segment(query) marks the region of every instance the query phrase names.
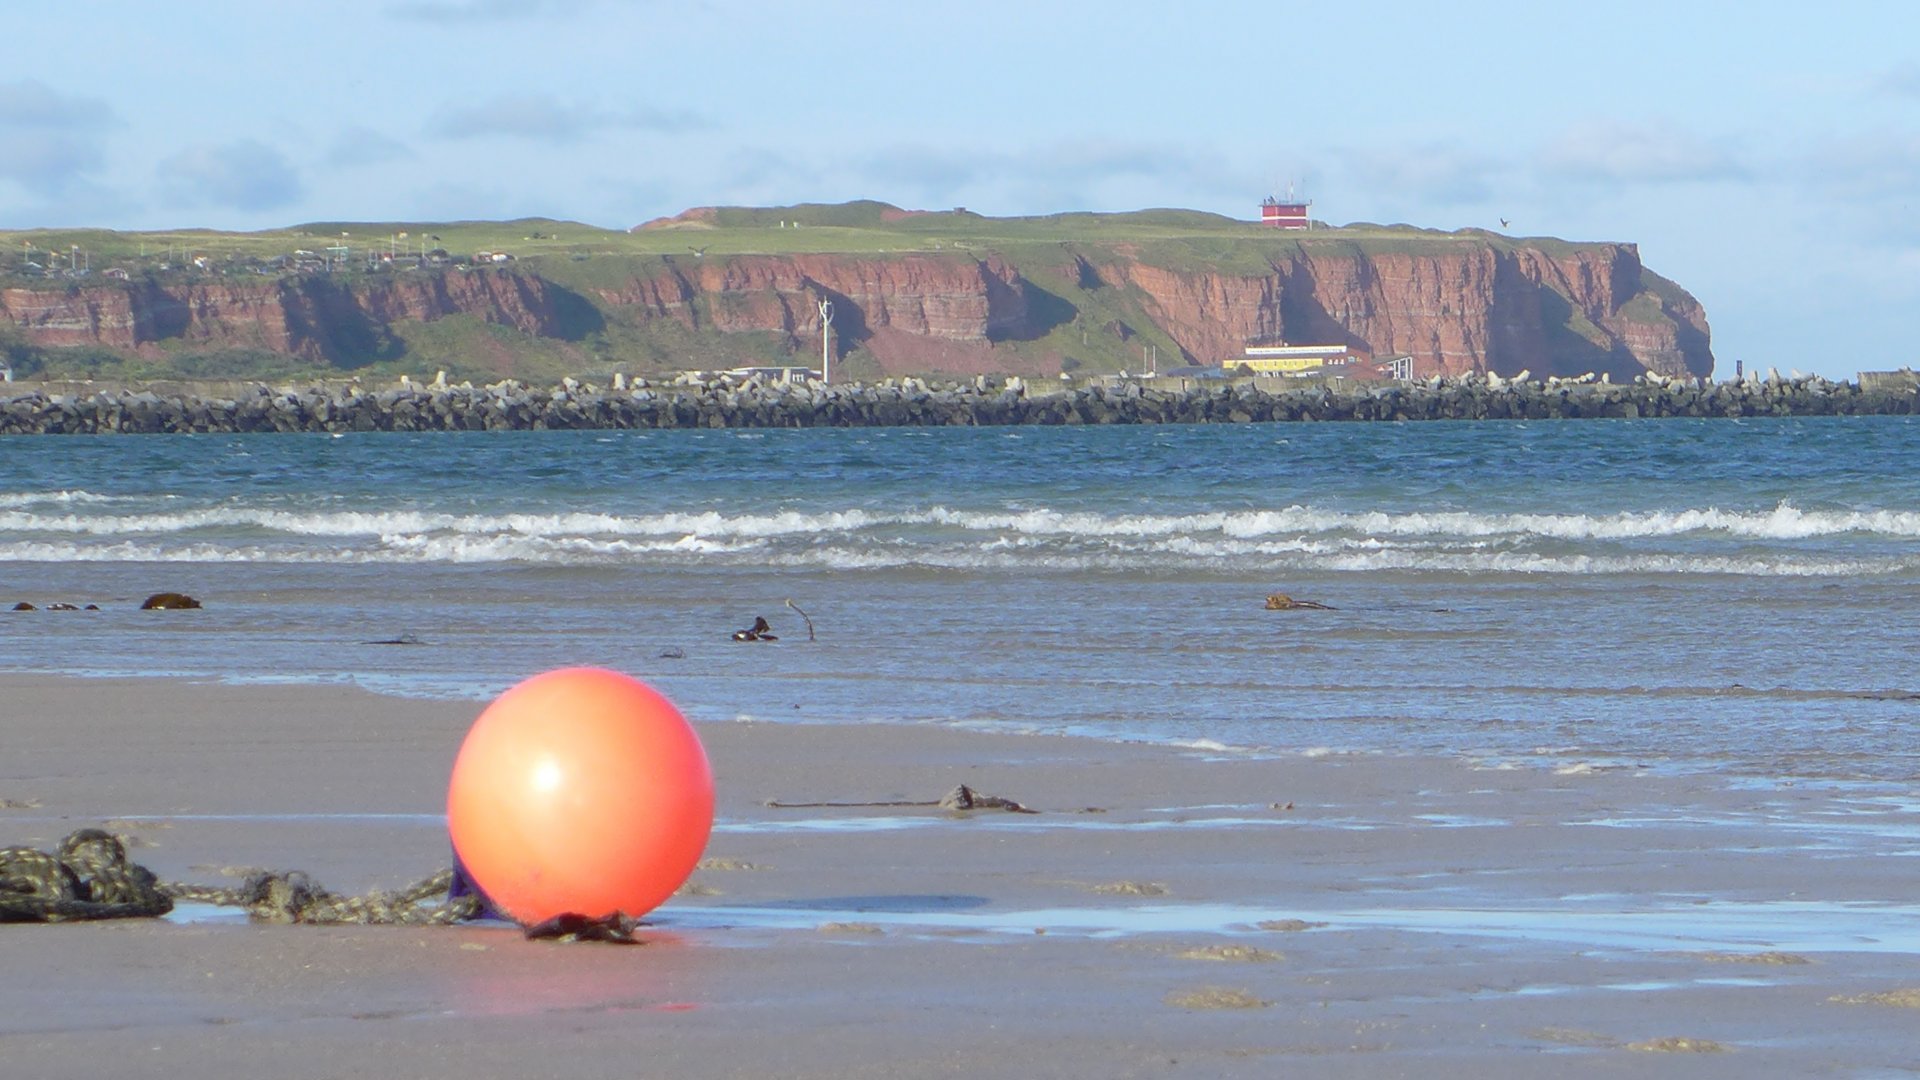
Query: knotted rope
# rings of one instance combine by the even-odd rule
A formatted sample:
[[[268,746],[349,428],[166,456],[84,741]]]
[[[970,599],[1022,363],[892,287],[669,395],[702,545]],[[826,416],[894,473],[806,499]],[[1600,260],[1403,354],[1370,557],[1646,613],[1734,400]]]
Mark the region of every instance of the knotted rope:
[[[244,908],[252,920],[265,922],[445,925],[479,916],[482,902],[476,895],[447,898],[454,874],[450,868],[397,891],[345,897],[325,890],[302,872],[256,873],[236,888],[226,888],[159,881],[151,871],[128,860],[122,840],[106,831],[88,828],[66,836],[54,855],[25,847],[0,848],[0,922],[46,922],[162,916],[172,910],[175,899]]]
[[[325,890],[302,872],[256,872],[235,889],[176,883],[161,883],[159,888],[171,899],[245,908],[253,921],[279,923],[445,925],[477,917],[482,902],[474,895],[446,899],[455,872],[448,868],[398,891],[376,891],[360,896],[345,896]]]
[[[55,921],[159,916],[171,911],[172,901],[149,870],[127,861],[124,845],[117,837],[98,829],[82,829],[64,838],[55,855],[24,847],[0,848],[0,921]]]

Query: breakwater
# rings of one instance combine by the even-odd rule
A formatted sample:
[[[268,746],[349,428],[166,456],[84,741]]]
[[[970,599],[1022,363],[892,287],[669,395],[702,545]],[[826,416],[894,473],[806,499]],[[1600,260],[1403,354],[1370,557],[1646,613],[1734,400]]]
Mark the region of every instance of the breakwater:
[[[1857,384],[1812,376],[1719,382],[1646,376],[1625,384],[1587,379],[1536,381],[1475,374],[1420,382],[1304,384],[1289,380],[1164,380],[1097,382],[1066,387],[980,377],[968,382],[889,380],[875,384],[822,384],[688,374],[665,382],[617,379],[605,388],[570,379],[545,389],[510,380],[485,386],[403,383],[379,390],[354,385],[248,386],[217,394],[123,389],[0,389],[0,434],[202,433],[915,426],[1053,425],[1678,417],[1733,417],[1920,414],[1920,385],[1905,379]]]

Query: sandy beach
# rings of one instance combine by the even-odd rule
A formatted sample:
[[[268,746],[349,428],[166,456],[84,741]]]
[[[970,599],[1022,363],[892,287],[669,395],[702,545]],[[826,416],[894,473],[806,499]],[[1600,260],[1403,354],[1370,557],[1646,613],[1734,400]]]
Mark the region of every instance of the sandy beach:
[[[1881,792],[1759,785],[1604,768],[1520,769],[1369,755],[1270,757],[944,728],[735,723],[701,725],[720,789],[716,834],[688,889],[650,917],[643,947],[529,942],[505,925],[423,928],[250,925],[209,907],[154,921],[0,927],[0,1054],[9,1076],[696,1077],[1313,1075],[1326,1077],[1595,1075],[1905,1075],[1919,1057],[1920,907],[1912,904],[1913,807]],[[0,680],[7,736],[0,774],[4,842],[49,847],[71,829],[108,822],[164,880],[226,882],[237,867],[302,868],[338,892],[398,887],[445,865],[444,780],[475,705],[391,699],[340,688],[10,676]],[[1037,815],[899,807],[781,808],[768,802],[932,801],[959,783],[1026,803]]]

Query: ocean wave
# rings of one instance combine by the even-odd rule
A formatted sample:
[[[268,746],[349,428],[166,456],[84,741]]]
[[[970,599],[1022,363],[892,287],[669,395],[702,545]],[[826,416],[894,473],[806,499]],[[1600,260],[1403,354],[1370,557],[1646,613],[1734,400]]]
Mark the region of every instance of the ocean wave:
[[[0,511],[0,533],[58,533],[101,536],[179,533],[204,530],[257,529],[295,537],[377,537],[404,534],[444,533],[470,535],[514,534],[527,537],[696,535],[710,537],[770,537],[854,532],[879,526],[930,522],[930,516],[874,514],[860,509],[814,513],[789,511],[731,516],[715,512],[626,516],[592,512],[467,514],[412,510],[356,511],[299,511],[223,506],[159,513],[86,515],[33,513],[16,510]]]
[[[690,534],[649,538],[544,537],[513,534],[425,534],[389,534],[355,543],[162,542],[148,539],[0,541],[0,562],[96,562],[394,564],[528,563],[560,566],[757,567],[852,571],[929,570],[978,572],[1178,574],[1182,573],[1435,572],[1468,575],[1721,575],[1747,577],[1855,577],[1920,572],[1920,557],[1855,559],[1788,553],[1731,555],[1698,553],[1591,554],[1385,546],[1362,540],[1347,542],[1206,543],[1188,539],[1145,545],[1065,545],[997,537],[969,544],[842,543],[772,546],[749,540],[718,540]]]
[[[1490,513],[1467,511],[1354,511],[1295,505],[1279,509],[1167,514],[1123,514],[1055,509],[972,510],[943,507],[889,511],[862,508],[725,513],[717,511],[622,514],[600,512],[510,513],[489,514],[413,509],[313,511],[226,505],[141,513],[90,513],[74,511],[75,504],[114,503],[120,499],[83,492],[0,494],[0,532],[112,536],[253,528],[295,537],[365,537],[436,533],[541,537],[694,535],[706,539],[812,537],[935,526],[959,531],[1030,537],[1296,539],[1337,534],[1371,538],[1424,538],[1434,540],[1621,540],[1708,535],[1757,540],[1790,541],[1845,534],[1920,539],[1920,510],[1803,510],[1786,503],[1758,512],[1712,508],[1619,512],[1610,514]],[[43,513],[29,508],[46,504],[61,505],[67,513]]]
[[[734,554],[756,550],[752,545],[720,543],[691,535],[650,541],[602,540],[580,537],[544,537],[500,535],[403,535],[383,537],[383,552],[369,553],[363,561],[395,561],[463,563],[511,562],[547,562],[565,564],[597,564],[626,561],[639,561],[640,557],[660,555],[705,556]]]
[[[36,506],[46,504],[66,505],[79,504],[95,504],[123,501],[125,497],[112,496],[80,490],[59,490],[40,492],[0,492],[0,508],[15,508]]]
[[[1339,571],[1370,571],[1393,570],[1540,575],[1672,575],[1687,574],[1762,577],[1846,577],[1894,573],[1917,568],[1898,559],[1851,560],[1798,557],[1752,557],[1701,555],[1550,555],[1513,552],[1464,553],[1389,552],[1337,555],[1326,559],[1318,568]]]
[[[1173,515],[1107,515],[1039,509],[1010,513],[984,513],[935,509],[927,514],[933,522],[974,530],[1002,530],[1034,535],[1118,536],[1157,536],[1217,534],[1241,539],[1342,532],[1374,537],[1493,538],[1544,538],[1560,540],[1631,539],[1712,533],[1741,538],[1791,540],[1842,534],[1872,534],[1896,537],[1920,537],[1920,511],[1803,511],[1784,502],[1767,511],[1731,511],[1714,508],[1613,513],[1606,515],[1448,511],[1344,511],[1296,505],[1281,509]]]
[[[766,565],[799,569],[864,570],[928,569],[991,572],[1003,571],[1164,573],[1169,572],[1441,572],[1468,575],[1712,575],[1754,577],[1850,577],[1920,571],[1920,560],[1850,560],[1792,556],[1748,557],[1686,555],[1600,556],[1577,555],[1555,556],[1502,552],[1366,551],[1319,553],[1306,551],[1237,559],[1196,552],[1177,561],[1155,552],[1035,553],[996,547],[963,550],[847,549],[829,547],[776,555],[759,560]]]
[[[279,562],[346,563],[367,561],[354,552],[321,550],[297,553],[250,545],[191,544],[166,546],[131,541],[105,544],[93,544],[54,542],[28,542],[0,543],[0,562],[45,563],[87,562],[92,563],[246,563]]]
[[[528,563],[567,565],[767,565],[861,570],[923,567],[967,571],[1428,571],[1473,574],[1716,574],[1746,576],[1853,576],[1920,569],[1920,557],[1862,548],[1854,541],[1920,537],[1920,512],[1891,510],[1802,510],[1784,502],[1764,511],[1693,509],[1587,514],[1356,511],[1298,505],[1278,509],[1161,514],[1022,508],[982,510],[939,506],[890,510],[861,507],[643,513],[600,511],[461,513],[422,508],[308,509],[226,503],[155,510],[153,501],[73,492],[9,492],[10,506],[0,509],[0,560]]]

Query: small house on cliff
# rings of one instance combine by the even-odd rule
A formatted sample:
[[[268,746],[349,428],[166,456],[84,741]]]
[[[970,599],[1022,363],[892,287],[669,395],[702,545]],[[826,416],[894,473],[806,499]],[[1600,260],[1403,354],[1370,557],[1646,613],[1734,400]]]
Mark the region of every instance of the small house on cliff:
[[[1310,229],[1309,211],[1311,200],[1297,200],[1290,190],[1286,200],[1281,200],[1273,196],[1266,197],[1261,204],[1261,223],[1265,226],[1282,229]]]

